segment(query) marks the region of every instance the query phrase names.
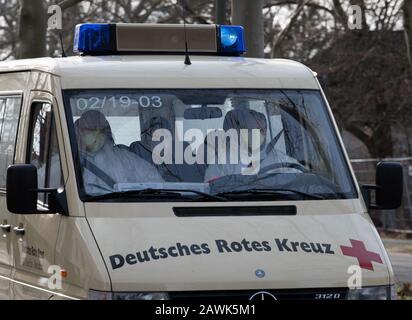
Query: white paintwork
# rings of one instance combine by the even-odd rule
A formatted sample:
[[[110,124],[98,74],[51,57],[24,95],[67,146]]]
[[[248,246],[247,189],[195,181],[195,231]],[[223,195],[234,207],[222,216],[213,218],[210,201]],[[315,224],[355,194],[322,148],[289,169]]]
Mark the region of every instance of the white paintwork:
[[[273,60],[236,57],[202,56],[191,56],[192,65],[186,67],[183,55],[142,56],[73,57],[56,59],[48,58],[25,60],[4,63],[0,63],[0,73],[25,70],[37,70],[60,76],[62,89],[91,88],[237,88],[319,89],[314,73],[308,68],[300,63],[289,60],[277,59]]]

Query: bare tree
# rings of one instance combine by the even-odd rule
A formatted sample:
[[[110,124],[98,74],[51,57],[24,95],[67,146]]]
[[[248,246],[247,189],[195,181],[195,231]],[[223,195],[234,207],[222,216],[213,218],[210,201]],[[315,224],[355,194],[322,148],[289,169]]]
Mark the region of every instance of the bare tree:
[[[288,24],[286,26],[279,34],[273,44],[272,48],[272,52],[271,54],[272,58],[276,57],[277,55],[277,48],[278,44],[282,42],[283,40],[287,35],[293,26],[296,22],[299,16],[303,10],[304,8],[311,0],[301,0],[298,5],[296,9],[293,13],[289,20]]]
[[[182,8],[180,4],[170,0],[64,0],[59,2],[55,0],[11,0],[0,2],[0,14],[3,19],[0,29],[0,59],[17,58],[28,58],[46,56],[57,56],[61,54],[59,33],[53,32],[47,32],[47,7],[57,3],[63,10],[63,39],[67,53],[71,52],[75,24],[89,22],[118,22],[141,23],[147,22],[156,23],[182,23]],[[187,19],[188,23],[200,23],[205,24],[212,23],[214,4],[209,0],[192,0],[185,5]]]
[[[0,15],[2,22],[0,25],[0,60],[5,60],[16,56],[18,39],[18,35],[16,31],[17,22],[16,18],[18,15],[19,9],[19,5],[17,1],[4,1],[0,3]]]
[[[40,0],[21,0],[19,27],[18,35],[19,39],[18,58],[28,58],[43,57],[48,55],[47,48],[47,10],[46,6],[52,3],[48,1]],[[62,10],[64,10],[76,5],[83,0],[65,0],[58,3]],[[53,50],[54,46],[52,46]]]

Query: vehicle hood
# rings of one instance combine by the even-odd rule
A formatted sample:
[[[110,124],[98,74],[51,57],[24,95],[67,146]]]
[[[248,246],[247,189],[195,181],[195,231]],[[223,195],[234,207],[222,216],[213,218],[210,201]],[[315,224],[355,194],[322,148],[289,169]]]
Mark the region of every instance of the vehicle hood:
[[[275,289],[288,288],[316,288],[347,287],[349,279],[357,269],[360,273],[362,286],[387,285],[390,281],[391,267],[386,253],[375,229],[367,214],[341,214],[323,215],[217,217],[136,217],[124,216],[87,217],[90,226],[108,269],[114,291],[159,291]],[[98,211],[102,213],[104,205]]]

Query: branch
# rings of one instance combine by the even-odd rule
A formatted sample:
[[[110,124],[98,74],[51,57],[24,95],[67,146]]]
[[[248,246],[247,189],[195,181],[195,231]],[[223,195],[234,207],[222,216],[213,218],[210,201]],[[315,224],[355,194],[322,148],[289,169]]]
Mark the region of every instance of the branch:
[[[197,20],[199,23],[204,24],[208,24],[208,21],[203,17],[195,14],[194,10],[186,1],[184,2],[185,6],[184,11],[185,9],[188,13],[190,17],[191,16],[193,20]]]
[[[138,5],[134,11],[134,15],[137,17],[140,16],[141,12],[145,9],[145,5],[147,2],[147,0],[141,0]]]
[[[345,29],[348,29],[348,20],[349,20],[348,16],[344,10],[343,9],[341,4],[339,0],[333,0],[333,5],[334,7],[338,17],[341,23]]]
[[[270,3],[268,3],[263,6],[264,9],[269,9],[274,6],[293,5],[299,4],[299,1],[297,0],[281,0],[276,2]],[[312,7],[312,8],[325,11],[329,13],[333,16],[335,16],[335,12],[332,10],[326,7],[316,3],[315,3],[310,2],[305,5],[308,7]]]
[[[8,59],[13,55],[13,51],[10,51],[6,56],[1,59],[0,60],[0,61],[4,61]]]
[[[58,4],[63,11],[73,6],[74,6],[83,1],[84,0],[64,0],[59,3]]]
[[[271,54],[273,59],[275,57],[277,46],[282,42],[289,32],[298,18],[300,14],[304,8],[311,0],[305,0],[300,3],[291,17],[287,26],[282,30],[277,38],[274,42],[272,49],[272,53]]]
[[[354,123],[350,123],[346,125],[346,129],[352,134],[355,136],[365,144],[369,150],[370,153],[372,153],[370,149],[371,138],[370,135],[367,134],[360,128],[355,124]]]

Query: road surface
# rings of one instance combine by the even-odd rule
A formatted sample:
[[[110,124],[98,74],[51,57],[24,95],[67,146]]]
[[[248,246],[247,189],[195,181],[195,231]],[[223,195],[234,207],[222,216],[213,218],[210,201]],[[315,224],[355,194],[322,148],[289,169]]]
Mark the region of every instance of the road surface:
[[[385,239],[382,239],[385,247],[386,248],[393,267],[396,279],[398,283],[404,283],[408,282],[412,284],[412,240]]]

